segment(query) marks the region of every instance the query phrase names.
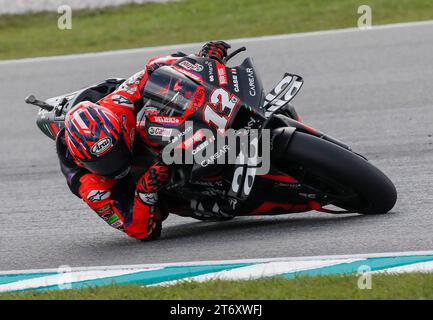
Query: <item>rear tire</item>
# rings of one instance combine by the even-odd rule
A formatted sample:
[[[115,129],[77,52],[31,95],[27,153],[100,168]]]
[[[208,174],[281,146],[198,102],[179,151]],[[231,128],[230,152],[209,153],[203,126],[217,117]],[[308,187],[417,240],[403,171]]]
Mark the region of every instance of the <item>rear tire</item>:
[[[300,164],[308,170],[309,169],[322,176],[330,179],[354,191],[358,196],[359,203],[354,207],[353,203],[339,203],[338,206],[351,211],[355,211],[364,214],[383,214],[389,212],[395,205],[397,198],[397,193],[394,185],[386,175],[366,160],[352,152],[332,143],[305,133],[295,131],[290,138],[288,133],[283,129],[278,129],[283,131],[277,138],[274,144],[274,151],[276,154],[276,164],[279,169],[290,174],[287,170],[287,163],[292,162]]]

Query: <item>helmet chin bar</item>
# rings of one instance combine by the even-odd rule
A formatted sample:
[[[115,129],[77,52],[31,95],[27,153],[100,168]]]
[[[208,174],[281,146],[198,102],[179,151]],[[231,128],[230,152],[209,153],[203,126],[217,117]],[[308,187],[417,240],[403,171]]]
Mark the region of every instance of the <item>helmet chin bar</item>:
[[[129,165],[125,168],[122,168],[118,170],[113,173],[107,174],[103,174],[89,170],[88,168],[88,170],[94,174],[98,175],[105,178],[110,179],[119,180],[123,178],[129,173],[130,173],[132,167],[133,166]]]
[[[129,162],[128,164],[123,166],[119,169],[115,171],[112,173],[103,174],[96,172],[92,172],[95,174],[103,177],[109,179],[119,180],[123,178],[130,173],[132,166]]]
[[[128,166],[128,167],[119,174],[114,177],[114,178],[112,179],[119,180],[125,177],[131,170],[131,165]]]
[[[120,179],[127,175],[130,172],[132,164],[132,154],[125,142],[126,141],[120,140],[117,144],[104,155],[99,158],[95,161],[91,161],[87,162],[81,161],[81,162],[86,169],[95,174],[104,177],[108,179]]]

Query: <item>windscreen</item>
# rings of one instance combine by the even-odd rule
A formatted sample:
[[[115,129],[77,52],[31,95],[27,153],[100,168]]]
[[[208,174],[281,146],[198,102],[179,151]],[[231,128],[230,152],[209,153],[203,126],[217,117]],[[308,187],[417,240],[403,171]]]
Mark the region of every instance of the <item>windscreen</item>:
[[[162,114],[177,116],[182,116],[187,108],[191,105],[193,99],[199,85],[182,74],[174,70],[168,66],[164,66],[159,68],[151,74],[144,88],[144,95],[147,99],[151,99],[154,105],[157,105]]]

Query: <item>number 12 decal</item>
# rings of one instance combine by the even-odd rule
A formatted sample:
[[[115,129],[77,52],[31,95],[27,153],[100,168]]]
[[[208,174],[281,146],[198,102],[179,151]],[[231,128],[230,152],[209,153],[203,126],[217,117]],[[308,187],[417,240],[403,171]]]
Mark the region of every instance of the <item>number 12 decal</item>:
[[[210,98],[210,102],[205,106],[203,113],[203,117],[204,121],[209,125],[213,125],[219,130],[225,130],[229,121],[233,115],[234,111],[240,100],[236,95],[230,93],[222,87],[213,91]]]

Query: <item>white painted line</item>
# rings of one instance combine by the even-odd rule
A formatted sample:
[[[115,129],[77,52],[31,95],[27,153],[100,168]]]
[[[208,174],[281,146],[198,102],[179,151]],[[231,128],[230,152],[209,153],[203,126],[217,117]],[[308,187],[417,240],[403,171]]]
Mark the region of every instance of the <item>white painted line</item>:
[[[373,273],[378,273],[395,274],[406,273],[421,272],[423,273],[428,272],[432,272],[433,270],[433,261],[427,261],[429,262],[424,262],[416,263],[408,265],[389,268],[372,272]]]
[[[226,40],[233,44],[242,44],[268,41],[285,40],[316,36],[323,36],[358,32],[362,33],[382,30],[386,30],[400,28],[425,27],[433,26],[433,20],[428,20],[426,21],[399,23],[373,26],[371,29],[364,30],[357,28],[351,28],[337,29],[318,31],[287,34],[268,36],[263,36],[247,38],[228,39]],[[78,54],[65,55],[45,57],[28,58],[11,60],[0,60],[0,66],[5,65],[27,63],[58,61],[79,60],[93,58],[97,57],[125,55],[130,54],[142,53],[142,54],[154,52],[171,50],[175,51],[193,47],[201,46],[204,42],[197,42],[195,43],[179,44],[141,48],[108,51]]]
[[[373,253],[362,254],[340,255],[316,256],[281,257],[275,258],[244,259],[230,260],[191,261],[187,262],[160,263],[148,264],[103,266],[77,267],[71,268],[72,272],[87,271],[112,270],[160,268],[182,266],[198,266],[213,265],[228,264],[251,263],[285,262],[296,261],[321,260],[362,259],[370,258],[391,257],[412,256],[433,255],[433,251],[410,251],[406,252]],[[17,274],[46,273],[53,272],[58,272],[58,269],[54,268],[48,269],[13,270],[9,271],[0,271],[0,275]]]
[[[210,273],[182,279],[155,284],[156,285],[171,285],[179,282],[190,281],[202,282],[214,280],[249,280],[272,276],[285,273],[297,272],[340,264],[343,263],[348,263],[365,260],[363,259],[343,259],[341,260],[321,260],[315,261],[309,260],[303,261],[281,262],[277,262],[263,263],[250,266]]]
[[[125,269],[115,270],[93,271],[69,272],[48,276],[33,278],[0,285],[0,292],[13,291],[29,289],[34,289],[56,285],[62,285],[65,283],[71,283],[83,281],[100,279],[104,278],[120,276],[139,272],[144,271],[149,271],[158,270],[161,268],[154,268],[152,269],[131,269],[127,270]]]

